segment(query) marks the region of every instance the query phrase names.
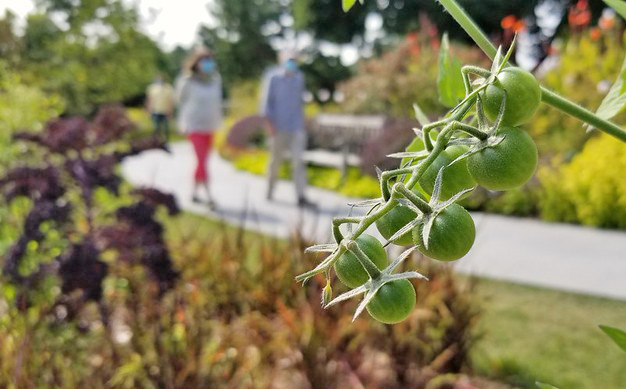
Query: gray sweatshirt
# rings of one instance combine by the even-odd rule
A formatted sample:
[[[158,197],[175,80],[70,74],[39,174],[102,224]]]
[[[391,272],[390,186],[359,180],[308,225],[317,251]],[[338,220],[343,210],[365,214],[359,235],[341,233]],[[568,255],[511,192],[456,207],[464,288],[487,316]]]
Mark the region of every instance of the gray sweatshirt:
[[[178,106],[178,115],[177,122],[179,131],[185,134],[194,133],[211,133],[217,131],[222,123],[222,96],[221,77],[217,73],[206,82],[194,76],[181,76],[176,83],[176,99]]]

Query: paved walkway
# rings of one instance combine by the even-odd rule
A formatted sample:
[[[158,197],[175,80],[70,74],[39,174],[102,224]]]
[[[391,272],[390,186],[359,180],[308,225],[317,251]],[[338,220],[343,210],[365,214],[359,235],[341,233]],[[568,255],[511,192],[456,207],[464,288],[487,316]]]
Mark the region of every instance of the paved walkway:
[[[507,280],[565,290],[626,300],[626,233],[559,224],[548,224],[533,220],[474,213],[477,230],[476,242],[469,254],[452,265],[460,272],[498,279]],[[312,188],[308,190],[308,197],[320,206],[317,212],[300,210],[294,206],[295,196],[291,182],[280,182],[275,189],[275,203],[265,200],[266,186],[264,178],[235,170],[231,165],[214,154],[210,161],[214,194],[219,207],[216,212],[208,211],[206,207],[191,202],[191,174],[194,164],[192,149],[187,143],[176,143],[171,146],[171,155],[161,151],[150,151],[126,160],[122,167],[124,176],[134,185],[149,185],[175,194],[182,208],[195,213],[222,220],[283,238],[298,228],[305,237],[318,242],[331,242],[330,221],[334,215],[348,215],[350,208],[346,203],[357,200],[343,197],[333,192]]]

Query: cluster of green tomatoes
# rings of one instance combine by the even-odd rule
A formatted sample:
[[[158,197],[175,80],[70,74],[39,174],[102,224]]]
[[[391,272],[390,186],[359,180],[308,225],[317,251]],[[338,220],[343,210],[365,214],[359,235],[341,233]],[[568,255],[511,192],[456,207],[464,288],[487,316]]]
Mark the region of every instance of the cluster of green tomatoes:
[[[403,159],[399,169],[380,173],[382,198],[360,204],[371,208],[365,217],[336,218],[332,223],[336,244],[314,246],[308,251],[317,252],[327,251],[331,254],[314,269],[297,277],[302,282],[319,273],[325,272],[328,280],[333,269],[341,282],[352,289],[331,301],[332,291],[329,281],[322,294],[322,305],[328,306],[363,293],[364,297],[355,314],[355,319],[365,308],[374,319],[390,324],[405,320],[416,305],[416,292],[408,278],[426,278],[416,272],[391,273],[415,248],[426,256],[439,261],[453,261],[463,257],[470,251],[475,239],[475,224],[469,212],[455,202],[479,185],[489,190],[500,191],[513,189],[526,183],[533,176],[537,163],[537,149],[532,139],[520,126],[533,117],[541,101],[540,85],[531,73],[516,67],[504,67],[510,53],[503,58],[498,52],[491,70],[468,66],[463,68],[466,97],[441,120],[424,125],[405,152],[392,155]],[[390,243],[402,246],[413,246],[390,264],[383,245],[376,237],[363,233],[371,224],[375,224],[381,235]],[[339,227],[347,223],[352,228],[346,237]]]

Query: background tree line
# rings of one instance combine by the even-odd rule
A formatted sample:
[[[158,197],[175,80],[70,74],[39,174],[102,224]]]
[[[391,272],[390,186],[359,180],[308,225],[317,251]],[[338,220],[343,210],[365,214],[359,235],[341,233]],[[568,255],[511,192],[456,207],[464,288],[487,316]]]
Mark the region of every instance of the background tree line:
[[[0,55],[9,68],[20,73],[22,79],[62,96],[66,102],[66,113],[91,113],[99,103],[120,102],[131,105],[141,104],[145,88],[159,70],[173,79],[179,71],[181,62],[190,48],[180,47],[166,52],[151,38],[141,32],[139,11],[129,2],[100,0],[36,0],[37,11],[28,16],[24,30],[20,35],[15,33],[15,16],[8,12],[0,19]],[[390,0],[370,1],[345,15],[334,0],[215,0],[207,5],[215,23],[200,27],[198,34],[201,42],[215,50],[227,93],[231,86],[243,80],[258,79],[264,71],[276,61],[276,43],[294,41],[303,35],[309,38],[302,69],[307,75],[310,90],[327,89],[331,94],[339,82],[351,77],[352,69],[342,64],[338,56],[323,55],[321,45],[350,45],[360,50],[368,46],[371,53],[379,53],[405,35],[420,28],[418,14],[425,13],[439,31],[448,31],[453,39],[465,40],[464,33],[448,14],[442,12],[437,2],[430,0]],[[462,5],[488,34],[500,31],[499,21],[507,14],[522,18],[532,12],[539,0],[482,1],[462,0]],[[376,12],[382,17],[383,34],[371,43],[365,40],[367,15]],[[594,16],[599,15],[602,5],[601,0],[595,0],[590,2]]]

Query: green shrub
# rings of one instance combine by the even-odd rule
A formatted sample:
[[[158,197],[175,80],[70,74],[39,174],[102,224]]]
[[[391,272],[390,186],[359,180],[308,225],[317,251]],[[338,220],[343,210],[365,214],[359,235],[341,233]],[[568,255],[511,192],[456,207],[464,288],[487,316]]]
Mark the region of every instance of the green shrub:
[[[52,117],[58,116],[64,109],[64,102],[59,96],[45,93],[39,88],[28,83],[17,73],[9,70],[7,65],[0,60],[0,168],[6,166],[6,162],[13,158],[15,149],[12,145],[11,136],[15,131],[37,131],[41,130],[45,121]]]
[[[434,116],[444,113],[444,108],[439,101],[437,90],[438,54],[438,49],[425,34],[420,34],[415,41],[408,40],[399,44],[379,57],[364,61],[359,64],[355,76],[343,83],[340,87],[341,92],[345,95],[345,101],[339,105],[343,112],[359,114],[381,114],[396,118],[414,118],[412,107],[415,102],[425,111]],[[473,63],[477,65],[485,65],[484,57],[480,51],[476,48],[465,46],[453,45],[454,55],[464,63]]]
[[[539,206],[542,218],[555,221],[575,222],[591,226],[617,228],[626,228],[626,144],[608,135],[603,134],[588,141],[582,152],[573,159],[571,163],[553,168],[543,168],[539,173],[541,188],[539,192]]]

